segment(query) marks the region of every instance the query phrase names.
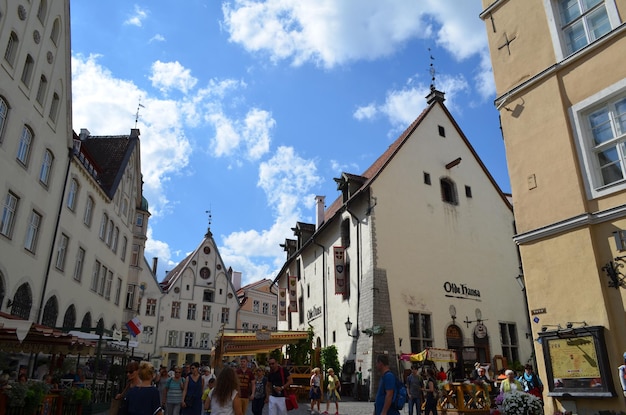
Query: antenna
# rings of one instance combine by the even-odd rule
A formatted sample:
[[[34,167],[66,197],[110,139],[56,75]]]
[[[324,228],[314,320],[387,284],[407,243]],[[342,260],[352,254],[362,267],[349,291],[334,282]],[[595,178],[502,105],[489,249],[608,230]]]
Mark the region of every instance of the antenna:
[[[431,82],[430,89],[432,90],[436,90],[435,86],[436,72],[434,65],[434,61],[435,59],[432,55],[431,50],[429,47],[428,50],[430,55],[430,59],[429,72],[431,76]]]
[[[135,118],[135,130],[137,127],[139,116],[140,107],[141,108],[145,108],[145,106],[141,104],[141,98],[139,98],[138,103],[138,105]]]

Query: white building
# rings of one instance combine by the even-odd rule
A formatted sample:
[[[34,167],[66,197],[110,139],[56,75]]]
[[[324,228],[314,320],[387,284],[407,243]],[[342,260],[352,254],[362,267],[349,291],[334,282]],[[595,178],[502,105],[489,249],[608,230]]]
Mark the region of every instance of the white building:
[[[395,359],[404,353],[418,353],[428,347],[456,349],[459,363],[455,378],[463,377],[476,360],[485,363],[512,361],[525,364],[531,355],[531,340],[527,340],[528,325],[523,294],[516,280],[520,269],[516,248],[512,240],[514,225],[512,207],[443,103],[443,93],[432,89],[426,109],[388,149],[362,175],[344,174],[336,180],[341,196],[325,209],[323,197],[317,197],[317,225],[298,223],[294,230],[297,239],[287,239],[284,245],[288,258],[275,281],[286,296],[285,308],[279,307],[279,330],[302,330],[314,326],[316,347],[337,346],[346,381],[360,366],[366,379],[371,370],[372,389],[378,384],[375,363],[376,354],[390,354],[392,366],[407,369],[408,365]]]
[[[237,293],[241,306],[237,315],[237,330],[250,331],[264,330],[276,331],[277,327],[277,315],[278,305],[276,292],[276,288],[270,279],[263,279],[240,288]]]

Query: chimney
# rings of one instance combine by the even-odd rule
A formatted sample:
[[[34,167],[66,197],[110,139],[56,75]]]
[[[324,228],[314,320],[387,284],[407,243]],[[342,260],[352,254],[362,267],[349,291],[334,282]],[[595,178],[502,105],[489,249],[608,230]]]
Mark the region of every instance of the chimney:
[[[152,266],[152,271],[155,276],[157,272],[158,258],[159,257],[153,257]]]
[[[325,201],[325,196],[317,196],[315,197],[316,205],[316,230],[320,228],[324,221]]]
[[[89,130],[85,128],[81,128],[79,136],[80,140],[83,141],[89,137],[90,136],[90,132]]]
[[[136,128],[132,128],[130,132],[130,137],[139,137],[140,135],[140,130]]]

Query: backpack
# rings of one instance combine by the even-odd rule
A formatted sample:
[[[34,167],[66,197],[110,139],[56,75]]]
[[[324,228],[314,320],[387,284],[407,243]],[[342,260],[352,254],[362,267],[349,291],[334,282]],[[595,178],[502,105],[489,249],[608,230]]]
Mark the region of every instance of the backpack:
[[[396,382],[395,387],[393,399],[393,405],[398,411],[403,410],[405,405],[408,400],[408,394],[406,386],[401,380],[394,376]]]

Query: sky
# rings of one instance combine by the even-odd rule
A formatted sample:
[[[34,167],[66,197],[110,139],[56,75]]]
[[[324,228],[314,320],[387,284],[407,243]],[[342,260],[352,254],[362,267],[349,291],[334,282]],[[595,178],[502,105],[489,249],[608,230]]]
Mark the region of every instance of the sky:
[[[365,171],[425,108],[431,80],[431,64],[435,71],[435,86],[446,94],[445,104],[502,190],[510,192],[503,142],[494,105],[495,91],[484,24],[479,18],[481,0],[257,0],[101,1],[71,0],[72,50],[73,128],[77,132],[86,127],[93,135],[129,134],[131,128],[139,127],[144,190],[151,212],[145,258],[159,257],[158,281],[200,244],[209,225],[225,265],[241,272],[243,284],[276,277],[287,256],[279,245],[291,237],[296,221],[315,223],[315,195],[326,196],[327,207],[339,196],[334,179],[344,172],[359,174]]]

